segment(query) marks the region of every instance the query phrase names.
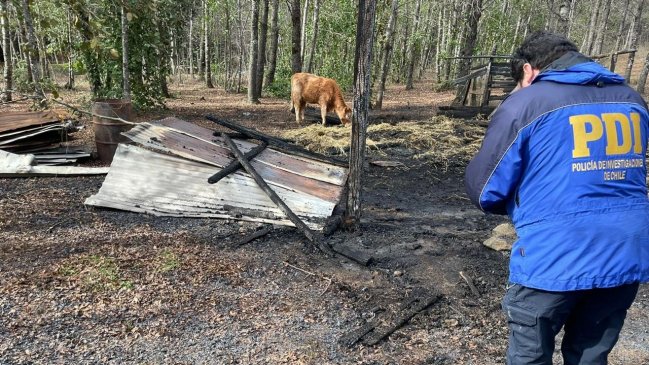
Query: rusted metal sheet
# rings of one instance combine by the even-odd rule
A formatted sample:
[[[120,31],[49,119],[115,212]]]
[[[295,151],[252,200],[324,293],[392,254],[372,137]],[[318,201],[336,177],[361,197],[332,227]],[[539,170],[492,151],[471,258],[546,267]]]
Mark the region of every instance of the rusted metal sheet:
[[[4,112],[0,114],[0,134],[9,131],[13,131],[29,127],[42,126],[54,123],[59,123],[66,118],[53,111],[45,111],[43,112]]]
[[[252,165],[269,185],[295,190],[333,203],[339,202],[348,171],[344,168],[285,154],[271,149],[266,149],[252,161]],[[130,139],[144,146],[215,166],[221,168],[229,164],[234,158],[221,138],[212,136],[212,131],[180,120],[170,121],[168,117],[165,123],[142,123],[134,127],[131,131],[124,133]],[[246,141],[236,141],[237,146],[245,153],[257,145]],[[249,176],[244,171],[240,171],[235,174]],[[205,176],[205,180],[215,172]]]
[[[292,173],[342,186],[346,183],[347,175],[347,169],[345,168],[300,157],[280,152],[270,148],[261,153],[255,160],[280,169],[289,171]],[[152,122],[153,125],[164,126],[195,137],[204,141],[208,141],[227,149],[226,145],[222,138],[213,136],[214,131],[176,118],[171,117],[158,121]],[[244,154],[257,145],[251,142],[234,139],[237,145]]]
[[[207,178],[219,168],[205,163],[153,152],[137,146],[119,145],[108,174],[99,192],[86,200],[86,205],[107,207],[151,214],[160,216],[202,217],[227,218],[287,225],[293,225],[257,185],[252,178],[242,173],[232,174],[215,184],[207,184]],[[326,218],[330,216],[336,203],[290,188],[274,185],[273,189],[291,209],[312,229],[322,229]]]

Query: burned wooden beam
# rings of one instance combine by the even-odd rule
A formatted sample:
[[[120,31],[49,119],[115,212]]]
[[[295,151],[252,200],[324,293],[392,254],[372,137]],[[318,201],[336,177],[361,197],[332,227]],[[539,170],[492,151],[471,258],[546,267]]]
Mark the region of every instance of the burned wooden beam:
[[[245,237],[238,242],[237,246],[242,246],[248,243],[253,241],[258,238],[262,237],[271,232],[272,229],[267,226],[250,234]]]
[[[227,134],[223,134],[222,136],[229,147],[246,171],[251,175],[257,184],[268,196],[286,215],[289,219],[298,229],[302,231],[309,241],[315,244],[316,247],[326,254],[332,256],[333,253],[330,247],[320,239],[316,232],[312,231],[286,204],[270,187],[251,165],[249,161],[244,158],[244,156],[233,141],[229,138]]]
[[[348,162],[337,158],[327,156],[307,150],[298,146],[289,143],[279,138],[269,136],[260,132],[242,126],[236,123],[210,115],[205,115],[206,119],[255,139],[266,142],[275,149],[292,154],[322,162],[344,167],[348,167]]]
[[[394,321],[393,324],[386,329],[379,333],[376,331],[368,338],[363,341],[366,345],[373,346],[377,344],[385,338],[389,336],[404,325],[417,314],[438,301],[442,297],[438,293],[431,296],[418,298],[410,303],[415,303],[413,308],[405,313]]]
[[[208,178],[208,184],[214,184],[216,183],[226,176],[236,171],[242,166],[239,161],[235,159],[231,163],[215,174]],[[258,146],[244,154],[244,158],[248,161],[250,161],[265,149],[269,145],[265,142],[263,142]]]

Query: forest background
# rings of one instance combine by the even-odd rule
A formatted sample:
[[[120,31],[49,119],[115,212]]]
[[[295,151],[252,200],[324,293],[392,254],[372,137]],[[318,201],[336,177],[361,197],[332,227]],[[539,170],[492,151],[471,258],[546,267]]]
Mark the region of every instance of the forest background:
[[[263,94],[289,98],[291,73],[303,71],[334,78],[347,92],[352,88],[359,3],[352,0],[159,0],[150,1],[116,0],[0,0],[2,39],[0,61],[3,65],[2,100],[11,100],[11,91],[59,96],[57,90],[62,87],[70,89],[87,82],[88,98],[130,98],[139,109],[161,106],[170,95],[168,82],[186,77],[199,78],[208,89],[218,87],[234,93],[246,93],[249,101],[255,104]],[[443,88],[448,80],[467,75],[471,59],[448,60],[448,57],[464,57],[481,54],[509,54],[530,32],[543,29],[565,34],[587,55],[599,55],[637,48],[647,43],[645,0],[552,0],[540,1],[518,0],[377,0],[372,51],[372,99],[374,107],[381,108],[383,91],[387,82],[404,84],[406,89],[412,88],[413,81],[428,75],[434,79],[433,87]],[[629,80],[644,92],[646,68],[638,80]]]

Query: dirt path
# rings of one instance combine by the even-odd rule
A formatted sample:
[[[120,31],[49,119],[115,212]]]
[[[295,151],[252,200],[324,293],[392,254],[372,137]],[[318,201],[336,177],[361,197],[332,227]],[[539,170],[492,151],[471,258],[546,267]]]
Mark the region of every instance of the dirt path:
[[[263,238],[238,248],[238,239],[257,228],[256,224],[206,219],[159,218],[126,212],[85,208],[82,202],[101,187],[102,177],[0,179],[0,364],[102,363],[118,364],[502,364],[506,340],[506,325],[499,308],[507,277],[507,256],[481,246],[493,227],[507,220],[503,217],[486,216],[470,205],[462,188],[463,162],[437,163],[410,157],[407,150],[394,148],[368,157],[401,161],[405,166],[391,169],[368,164],[362,230],[356,233],[338,232],[329,239],[332,244],[350,246],[375,258],[367,268],[345,259],[325,260],[292,228],[278,228]],[[285,100],[263,99],[261,105],[247,105],[243,96],[203,90],[195,84],[174,89],[177,97],[167,103],[169,109],[139,116],[142,121],[172,115],[211,127],[201,116],[209,112],[273,134],[296,126]],[[338,340],[367,320],[386,321],[412,293],[441,293],[442,299],[376,346],[342,346]],[[629,314],[620,342],[611,357],[611,365],[649,364],[649,288],[644,286]],[[436,104],[449,102],[450,94],[435,94],[422,83],[408,93],[396,87],[387,91],[384,112],[371,112],[376,121],[429,120]],[[476,297],[460,275],[460,271],[471,278],[480,293]]]

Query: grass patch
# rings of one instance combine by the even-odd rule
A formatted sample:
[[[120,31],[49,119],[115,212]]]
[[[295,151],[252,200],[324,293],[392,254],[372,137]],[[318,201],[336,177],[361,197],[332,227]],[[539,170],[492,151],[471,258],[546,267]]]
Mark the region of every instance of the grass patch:
[[[83,257],[73,262],[66,263],[58,267],[57,272],[60,275],[71,281],[75,281],[93,291],[101,292],[133,288],[133,282],[125,278],[114,258],[105,256],[91,255],[93,256]]]
[[[176,269],[180,268],[181,264],[180,260],[176,254],[170,250],[166,249],[159,255],[158,262],[158,266],[157,271],[164,273],[176,270]]]

